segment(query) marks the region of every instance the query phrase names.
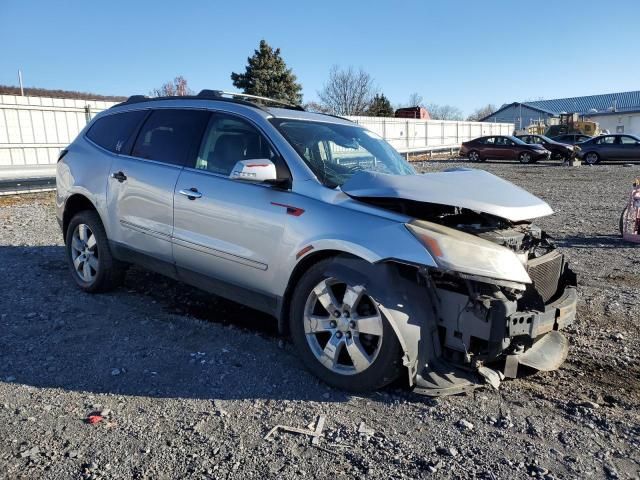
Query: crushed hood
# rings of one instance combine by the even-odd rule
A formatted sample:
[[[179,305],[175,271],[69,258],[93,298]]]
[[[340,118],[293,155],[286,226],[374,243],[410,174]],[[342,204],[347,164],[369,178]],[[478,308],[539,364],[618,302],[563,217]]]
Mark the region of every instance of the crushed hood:
[[[511,183],[486,171],[462,168],[440,172],[415,175],[391,175],[377,172],[359,171],[342,185],[342,191],[353,198],[396,198],[428,203],[453,206],[485,213],[513,221],[522,221],[552,214],[553,210],[546,202]]]

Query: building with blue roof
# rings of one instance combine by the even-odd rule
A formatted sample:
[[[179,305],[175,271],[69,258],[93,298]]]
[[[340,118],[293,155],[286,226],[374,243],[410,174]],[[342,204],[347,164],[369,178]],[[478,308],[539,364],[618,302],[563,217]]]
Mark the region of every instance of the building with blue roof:
[[[576,113],[588,119],[599,123],[601,129],[605,129],[611,132],[640,134],[640,91],[625,92],[546,100],[507,103],[496,111],[486,117],[480,121],[513,123],[518,130],[526,128],[532,124],[543,123],[548,125],[554,122],[550,119],[556,118],[562,113]]]

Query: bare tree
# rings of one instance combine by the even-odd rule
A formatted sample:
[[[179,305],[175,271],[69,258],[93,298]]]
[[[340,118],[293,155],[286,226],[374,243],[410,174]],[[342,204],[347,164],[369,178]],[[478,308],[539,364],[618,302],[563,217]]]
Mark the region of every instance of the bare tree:
[[[423,97],[419,94],[417,92],[413,92],[409,97],[408,102],[406,106],[409,107],[420,107],[424,106],[423,101]]]
[[[462,120],[463,116],[461,110],[455,106],[447,105],[430,104],[426,106],[426,107],[432,119],[441,120]]]
[[[324,105],[314,101],[309,101],[303,105],[304,109],[311,112],[322,113],[330,113],[325,107]]]
[[[492,104],[488,104],[484,106],[477,109],[471,114],[467,118],[468,121],[479,121],[486,117],[490,115],[497,110],[496,106]]]
[[[186,96],[194,94],[193,90],[189,88],[187,80],[182,76],[177,76],[171,81],[164,84],[159,88],[155,88],[150,92],[150,96],[154,97],[173,96]]]
[[[322,105],[327,111],[337,115],[361,115],[365,114],[371,103],[374,93],[373,79],[370,75],[361,69],[356,71],[352,66],[343,71],[336,66],[333,66],[330,71],[329,78],[318,95]]]

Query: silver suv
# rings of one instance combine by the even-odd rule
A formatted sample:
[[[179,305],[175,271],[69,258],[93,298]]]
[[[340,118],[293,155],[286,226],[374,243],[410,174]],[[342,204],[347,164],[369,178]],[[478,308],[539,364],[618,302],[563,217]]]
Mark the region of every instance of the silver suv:
[[[77,285],[86,292],[106,291],[120,284],[128,264],[137,264],[275,316],[282,334],[289,334],[304,364],[323,381],[341,389],[360,391],[380,388],[402,375],[419,391],[436,395],[460,392],[488,381],[496,386],[503,377],[516,377],[519,364],[546,371],[558,368],[567,355],[568,341],[559,331],[575,319],[576,278],[546,234],[527,220],[554,213],[546,203],[514,185],[481,170],[463,169],[420,175],[381,137],[345,119],[315,113],[268,99],[208,90],[191,97],[146,98],[137,95],[97,116],[61,154],[57,166],[57,215],[64,234],[70,271]]]

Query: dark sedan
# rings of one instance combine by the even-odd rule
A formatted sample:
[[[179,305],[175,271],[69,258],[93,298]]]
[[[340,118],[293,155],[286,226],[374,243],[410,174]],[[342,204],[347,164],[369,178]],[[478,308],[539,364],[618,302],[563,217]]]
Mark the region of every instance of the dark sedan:
[[[528,144],[534,144],[543,146],[547,150],[551,152],[552,158],[567,160],[571,158],[574,153],[574,149],[573,145],[569,145],[552,139],[543,135],[531,134],[524,135],[519,135],[516,137]]]
[[[501,159],[518,160],[522,163],[530,163],[550,158],[551,153],[542,146],[535,144],[528,144],[513,136],[486,136],[462,143],[460,150],[460,156],[468,158],[472,161],[479,162],[489,159]]]
[[[557,136],[551,137],[552,140],[563,143],[573,145],[586,141],[594,137],[584,134],[578,134],[572,133],[574,134],[565,134]]]
[[[634,135],[624,134],[612,134],[608,135],[601,135],[581,143],[578,145],[580,149],[577,156],[587,164],[593,165],[598,163],[602,160],[635,161],[640,161],[640,137]]]

